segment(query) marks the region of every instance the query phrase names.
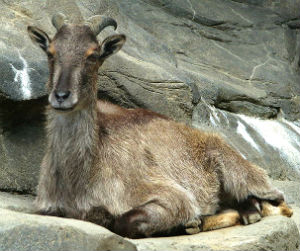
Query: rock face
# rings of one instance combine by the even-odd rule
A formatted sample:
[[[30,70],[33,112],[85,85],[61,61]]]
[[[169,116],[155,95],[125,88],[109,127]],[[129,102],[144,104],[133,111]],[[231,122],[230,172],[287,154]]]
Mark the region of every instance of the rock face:
[[[70,219],[65,219],[56,217],[42,216],[11,211],[10,209],[30,213],[32,210],[31,205],[33,199],[29,196],[17,196],[0,192],[0,201],[7,201],[0,205],[0,251],[17,250],[23,251],[28,250],[39,250],[43,251],[58,250],[137,250],[141,251],[146,250],[248,250],[298,250],[300,243],[300,236],[295,222],[291,219],[281,216],[266,217],[260,222],[247,226],[238,226],[219,230],[184,236],[163,238],[152,238],[136,240],[129,239],[125,239],[112,233],[104,228],[91,223]],[[299,215],[300,209],[296,208],[297,216],[299,221]]]
[[[0,167],[0,190],[34,194],[38,178],[39,168],[46,144],[44,127],[45,119],[43,114],[47,101],[45,84],[48,76],[46,57],[40,49],[31,43],[26,31],[27,25],[35,25],[43,29],[52,37],[56,31],[51,24],[51,16],[58,11],[68,15],[70,22],[79,22],[95,14],[104,14],[115,18],[119,25],[116,32],[126,34],[127,42],[123,49],[105,63],[99,73],[99,97],[127,107],[145,107],[196,127],[221,133],[229,143],[247,159],[263,167],[287,195],[287,200],[299,207],[299,199],[300,167],[300,0],[230,0],[201,0],[87,0],[64,0],[58,1],[13,0],[0,2]],[[246,228],[236,228],[179,239],[169,239],[129,242],[123,240],[118,244],[118,238],[98,227],[67,220],[62,222],[56,218],[29,216],[5,210],[0,213],[0,249],[9,250],[5,240],[15,244],[10,249],[18,249],[27,239],[37,243],[36,250],[65,249],[80,250],[85,248],[79,242],[86,243],[91,250],[108,249],[112,247],[97,241],[100,235],[113,239],[114,249],[153,250],[160,249],[215,250],[219,249],[244,250],[264,249],[271,250],[295,250],[299,244],[299,236],[292,221],[285,218],[271,218]],[[28,199],[1,195],[0,207],[29,213]],[[99,35],[99,41],[115,31],[108,29]],[[15,233],[16,228],[24,234],[18,243]],[[33,234],[38,232],[48,241],[44,243]],[[59,240],[60,244],[53,242],[51,238]],[[298,226],[300,211],[297,211]],[[92,235],[89,228],[96,231]],[[219,242],[213,243],[210,238]]]

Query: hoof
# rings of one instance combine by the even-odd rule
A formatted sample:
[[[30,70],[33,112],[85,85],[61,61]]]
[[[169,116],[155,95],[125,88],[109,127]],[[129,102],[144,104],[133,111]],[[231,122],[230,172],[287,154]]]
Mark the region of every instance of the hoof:
[[[191,234],[196,234],[200,232],[201,232],[202,226],[202,221],[200,217],[194,219],[189,221],[184,225],[186,234],[193,235]]]

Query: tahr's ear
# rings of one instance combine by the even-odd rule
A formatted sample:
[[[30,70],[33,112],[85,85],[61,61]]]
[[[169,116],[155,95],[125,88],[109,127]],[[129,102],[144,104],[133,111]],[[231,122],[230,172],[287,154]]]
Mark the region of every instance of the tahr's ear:
[[[46,33],[40,29],[36,27],[32,26],[28,26],[27,30],[30,37],[33,42],[38,44],[44,51],[47,51],[47,49],[51,41],[51,40],[47,34],[48,33]]]
[[[108,37],[102,42],[101,46],[100,59],[105,59],[110,56],[114,54],[120,50],[124,44],[126,40],[126,36],[124,35],[113,35]]]

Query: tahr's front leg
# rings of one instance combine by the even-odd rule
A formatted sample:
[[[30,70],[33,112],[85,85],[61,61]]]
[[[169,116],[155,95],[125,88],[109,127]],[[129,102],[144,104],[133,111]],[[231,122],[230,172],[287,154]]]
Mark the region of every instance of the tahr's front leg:
[[[37,196],[34,202],[34,209],[35,213],[43,215],[63,216],[63,212],[59,209],[58,202],[58,197],[57,178],[57,173],[54,167],[51,166],[51,162],[49,160],[49,156],[46,154],[43,160],[41,167],[39,181],[37,189]]]
[[[187,222],[184,227],[185,227],[185,230],[186,234],[195,234],[200,232],[214,230],[227,227],[238,225],[240,224],[240,216],[238,211],[230,209],[222,211],[219,213],[214,215],[204,216],[199,216],[192,220]]]
[[[115,217],[107,210],[103,207],[94,207],[88,212],[87,212],[83,218],[83,219],[96,224],[107,228],[112,231],[113,231],[114,221],[115,223]]]
[[[34,205],[34,213],[42,215],[46,215],[53,216],[63,217],[65,216],[64,212],[57,207],[53,202],[53,204],[47,203],[42,203],[37,200],[35,200]]]
[[[62,210],[58,207],[56,199],[50,197],[48,193],[39,185],[38,188],[38,194],[34,202],[34,213],[42,215],[58,216],[60,217],[65,216]]]

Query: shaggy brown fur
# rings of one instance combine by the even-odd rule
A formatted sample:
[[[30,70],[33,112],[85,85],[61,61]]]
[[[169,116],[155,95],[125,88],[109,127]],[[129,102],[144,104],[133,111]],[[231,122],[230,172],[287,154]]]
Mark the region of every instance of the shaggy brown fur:
[[[217,135],[194,129],[153,112],[141,109],[127,109],[102,101],[97,101],[96,94],[97,71],[105,59],[119,50],[125,41],[125,35],[115,35],[107,38],[99,45],[95,35],[88,25],[61,25],[52,41],[46,33],[35,27],[28,27],[30,37],[48,54],[50,74],[48,85],[50,106],[47,111],[48,120],[47,125],[48,147],[42,164],[35,205],[39,213],[86,219],[107,227],[122,235],[134,238],[152,236],[158,233],[167,233],[181,226],[185,227],[188,233],[193,233],[195,229],[209,230],[241,223],[251,223],[251,213],[246,213],[249,208],[257,208],[256,214],[261,213],[260,206],[267,201],[283,201],[283,194],[271,185],[265,171],[244,159]],[[220,212],[225,204],[240,211],[226,211],[214,216],[202,217]],[[253,197],[255,202],[250,202]]]

